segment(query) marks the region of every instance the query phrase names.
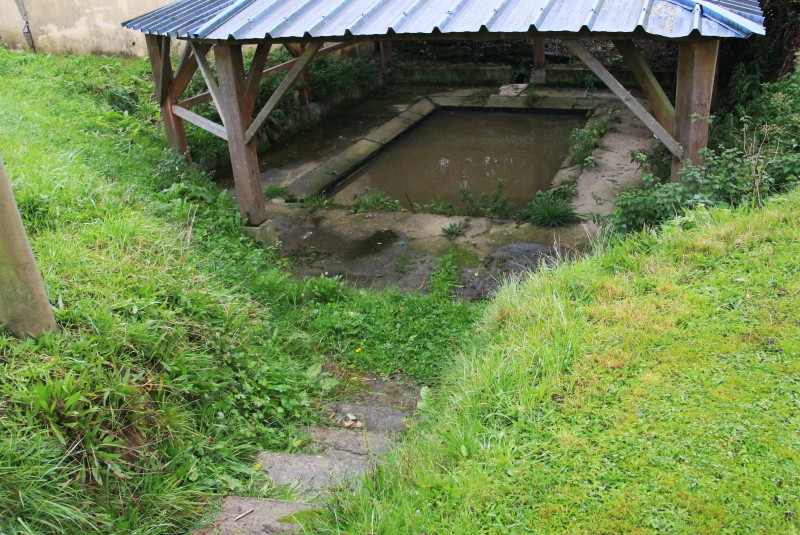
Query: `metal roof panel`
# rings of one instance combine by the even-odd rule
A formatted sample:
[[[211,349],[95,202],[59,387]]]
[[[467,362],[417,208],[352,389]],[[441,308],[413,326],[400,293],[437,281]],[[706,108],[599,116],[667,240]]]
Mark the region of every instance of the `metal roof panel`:
[[[486,28],[490,32],[513,34],[528,32],[531,27],[543,33],[553,32],[570,33],[587,29],[593,32],[629,34],[641,26],[648,34],[672,38],[685,37],[694,33],[710,37],[746,37],[754,33],[764,33],[758,0],[376,0],[301,0],[297,2],[282,0],[180,0],[123,24],[127,27],[151,34],[187,38],[255,40],[267,37],[286,40],[310,37],[338,40],[350,36],[378,36],[396,34],[422,35],[439,32],[444,33],[475,34]]]

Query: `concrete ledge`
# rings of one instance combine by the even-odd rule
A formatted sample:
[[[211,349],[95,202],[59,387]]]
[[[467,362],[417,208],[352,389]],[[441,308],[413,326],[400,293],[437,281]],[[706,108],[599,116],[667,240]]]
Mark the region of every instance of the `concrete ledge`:
[[[290,195],[298,199],[302,199],[325,190],[358,166],[363,162],[383,148],[383,144],[365,139],[361,139],[340,153],[286,187]]]
[[[279,239],[276,227],[273,221],[269,220],[258,226],[249,226],[243,227],[243,233],[253,239],[269,246],[273,246],[279,244]]]

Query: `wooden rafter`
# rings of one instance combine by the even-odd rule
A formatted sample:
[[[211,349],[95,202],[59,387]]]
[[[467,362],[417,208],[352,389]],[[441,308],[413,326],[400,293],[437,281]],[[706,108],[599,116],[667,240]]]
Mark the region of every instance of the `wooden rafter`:
[[[313,58],[321,47],[321,43],[312,43],[306,49],[302,56],[299,58],[285,78],[271,96],[245,133],[245,142],[250,143],[267,120],[269,116],[283,97],[284,97],[294,82],[298,79],[302,72]]]
[[[683,149],[670,132],[665,129],[656,118],[652,115],[622,85],[580,42],[573,40],[564,40],[566,44],[574,54],[578,56],[609,88],[645,125],[670,151],[678,159],[683,158]]]
[[[616,40],[612,42],[623,57],[642,88],[650,103],[656,117],[661,125],[669,132],[674,132],[675,126],[675,108],[658,81],[641,53],[636,47],[632,40]]]

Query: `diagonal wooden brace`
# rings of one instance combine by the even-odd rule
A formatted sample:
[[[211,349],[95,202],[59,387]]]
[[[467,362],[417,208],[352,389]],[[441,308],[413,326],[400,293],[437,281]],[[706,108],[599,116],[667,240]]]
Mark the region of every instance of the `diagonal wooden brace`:
[[[188,42],[193,52],[210,93],[223,124],[227,121],[221,105],[221,100],[219,87],[206,57],[208,49],[204,49],[201,44],[192,41]]]
[[[303,54],[293,66],[292,68],[264,106],[245,133],[245,143],[250,143],[264,124],[277,105],[289,90],[292,84],[299,78],[303,71],[316,54],[322,45],[322,43],[310,43]]]
[[[670,151],[677,158],[682,158],[684,152],[682,147],[675,139],[660,123],[656,118],[652,115],[622,85],[581,43],[575,40],[564,40],[566,44],[574,54],[578,56],[608,87],[647,127]]]

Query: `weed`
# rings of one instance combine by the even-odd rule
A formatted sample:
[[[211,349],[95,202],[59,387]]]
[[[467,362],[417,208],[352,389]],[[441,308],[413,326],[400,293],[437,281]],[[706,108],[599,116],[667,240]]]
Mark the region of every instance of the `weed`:
[[[466,215],[473,217],[506,218],[510,216],[511,212],[511,206],[507,197],[502,194],[504,187],[504,180],[498,180],[493,191],[476,195],[471,189],[467,181],[459,185],[459,195],[465,207],[465,211]]]
[[[575,191],[574,186],[570,185],[538,193],[526,207],[518,213],[517,218],[535,225],[547,227],[560,227],[580,222],[580,217],[575,210],[570,201]]]
[[[600,140],[604,134],[611,130],[613,126],[609,120],[605,119],[592,119],[582,128],[573,130],[570,136],[570,147],[568,152],[570,163],[574,165],[583,164],[592,156],[592,153],[599,145]]]
[[[265,189],[264,195],[267,199],[280,198],[285,198],[288,194],[288,190],[283,186],[279,184],[269,184]]]
[[[534,107],[539,100],[540,96],[536,91],[530,90],[525,94],[525,102],[526,106],[530,107]]]
[[[453,216],[456,212],[455,207],[449,202],[438,196],[431,202],[424,205],[414,204],[415,212]]]
[[[313,212],[315,210],[327,208],[333,205],[333,199],[322,194],[314,194],[303,199],[302,203],[303,207]]]
[[[446,227],[442,227],[442,233],[451,241],[456,239],[457,237],[464,236],[471,227],[470,223],[466,220],[460,220],[460,221],[451,223]]]
[[[399,200],[391,200],[386,193],[382,191],[373,189],[368,189],[354,195],[352,209],[356,212],[379,211],[399,211],[402,209]]]

